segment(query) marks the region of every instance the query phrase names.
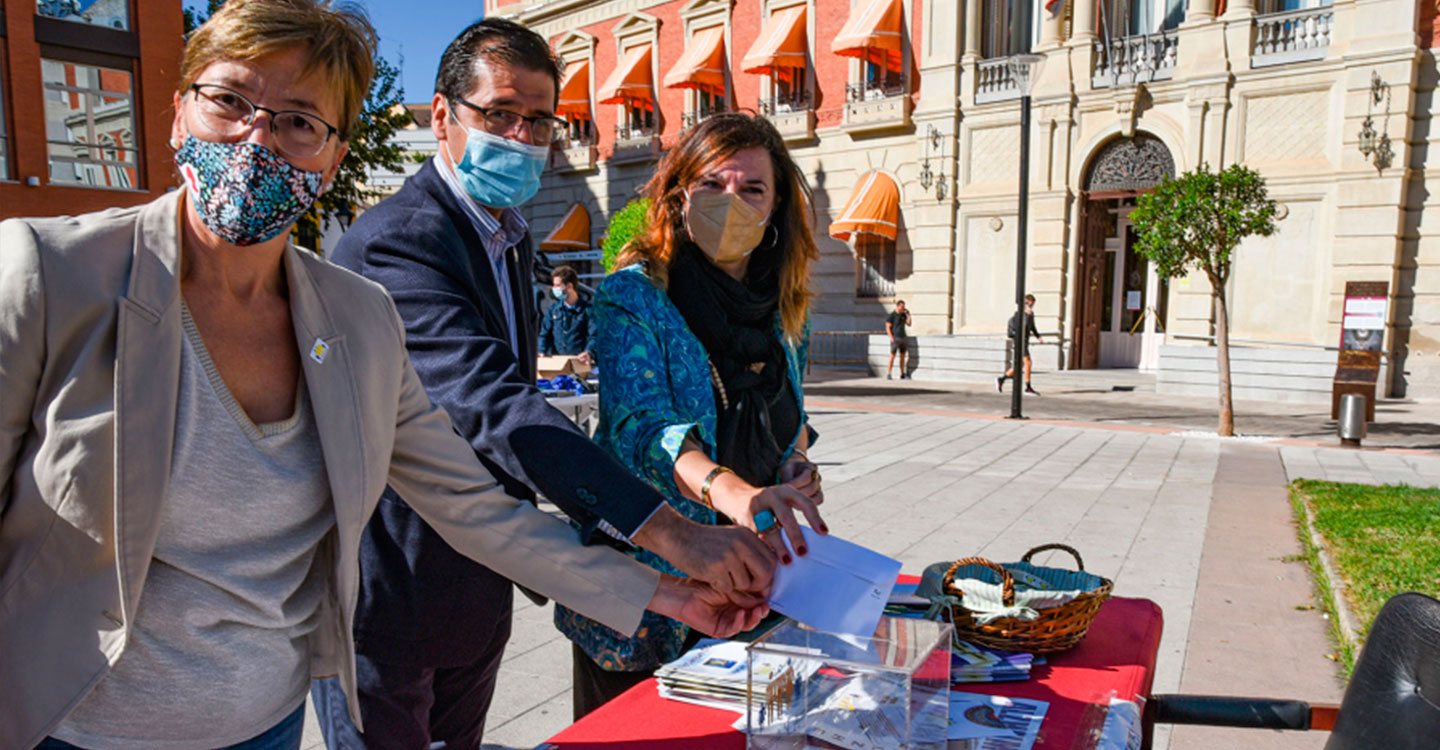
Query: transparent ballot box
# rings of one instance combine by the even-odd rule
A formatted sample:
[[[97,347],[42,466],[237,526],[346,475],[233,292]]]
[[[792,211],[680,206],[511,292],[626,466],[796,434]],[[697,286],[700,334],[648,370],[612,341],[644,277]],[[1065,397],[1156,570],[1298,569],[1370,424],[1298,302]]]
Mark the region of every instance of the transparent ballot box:
[[[949,623],[883,616],[872,638],[839,635],[817,631],[789,620],[749,645],[747,695],[750,710],[737,726],[744,727],[750,750],[860,749],[871,750],[944,750],[947,741],[952,627]]]

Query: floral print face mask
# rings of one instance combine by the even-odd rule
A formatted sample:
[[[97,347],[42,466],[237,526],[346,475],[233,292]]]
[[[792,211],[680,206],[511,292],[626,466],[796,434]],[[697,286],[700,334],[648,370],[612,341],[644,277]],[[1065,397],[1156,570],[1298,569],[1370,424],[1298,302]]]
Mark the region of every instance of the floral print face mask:
[[[269,240],[286,230],[315,202],[321,191],[324,173],[301,170],[292,165],[276,152],[262,145],[246,142],[225,143],[205,141],[188,134],[174,157],[199,217],[207,227],[225,241],[236,246],[248,246]]]

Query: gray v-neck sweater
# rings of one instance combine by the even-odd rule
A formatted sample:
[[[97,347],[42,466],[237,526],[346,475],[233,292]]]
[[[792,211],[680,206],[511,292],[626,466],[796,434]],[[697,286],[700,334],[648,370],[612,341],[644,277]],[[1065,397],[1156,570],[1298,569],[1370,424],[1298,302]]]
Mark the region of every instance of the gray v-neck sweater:
[[[120,660],[52,734],[63,741],[86,747],[158,750],[224,746],[241,742],[269,729],[302,704],[311,678],[308,636],[315,628],[328,574],[314,563],[320,542],[336,525],[318,432],[302,381],[293,417],[283,422],[253,425],[221,379],[187,310],[182,309],[184,336],[172,469],[151,566],[146,577],[131,638]]]

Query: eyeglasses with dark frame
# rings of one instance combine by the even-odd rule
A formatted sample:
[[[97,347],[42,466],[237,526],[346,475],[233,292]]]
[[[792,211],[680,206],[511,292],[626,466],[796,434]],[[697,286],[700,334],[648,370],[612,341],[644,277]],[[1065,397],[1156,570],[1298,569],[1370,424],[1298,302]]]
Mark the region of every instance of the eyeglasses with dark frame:
[[[508,136],[516,131],[522,122],[528,127],[534,144],[547,146],[564,138],[568,127],[568,121],[552,116],[542,116],[530,117],[507,109],[482,107],[457,96],[453,101],[473,110],[482,116],[485,131],[493,135]]]
[[[245,95],[231,88],[217,84],[192,83],[189,88],[194,94],[201,123],[215,135],[221,137],[243,136],[252,125],[257,112],[267,112],[270,116],[269,128],[279,151],[293,158],[310,158],[319,154],[332,136],[338,135],[339,129],[314,114],[296,110],[276,110],[256,105]]]

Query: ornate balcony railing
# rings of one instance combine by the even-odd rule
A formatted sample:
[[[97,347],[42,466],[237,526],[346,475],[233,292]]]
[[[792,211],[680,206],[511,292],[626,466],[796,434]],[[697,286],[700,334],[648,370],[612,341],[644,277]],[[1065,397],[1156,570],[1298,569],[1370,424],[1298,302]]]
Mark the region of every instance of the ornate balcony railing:
[[[1302,61],[1324,59],[1331,41],[1333,18],[1333,8],[1326,6],[1261,15],[1254,18],[1255,38],[1252,54],[1252,67],[1262,67]]]
[[[647,139],[657,135],[656,129],[653,125],[637,126],[633,126],[625,124],[617,124],[615,128],[616,141],[625,141]]]
[[[1097,40],[1094,45],[1095,57],[1095,67],[1091,84],[1098,88],[1169,79],[1173,77],[1178,51],[1178,37],[1174,31],[1162,31],[1151,34],[1130,36],[1109,41]]]
[[[905,91],[903,83],[898,81],[888,82],[865,81],[857,83],[847,83],[846,88],[846,103],[854,103],[879,100],[903,95]]]
[[[782,136],[790,143],[814,138],[815,117],[812,101],[808,92],[799,92],[791,95],[780,95],[760,98],[757,102],[757,108],[761,115],[771,122]]]
[[[694,127],[715,114],[725,111],[721,109],[703,109],[696,111],[690,111],[682,113],[681,123],[682,125],[682,132]]]
[[[979,61],[976,72],[976,103],[982,103],[1017,98],[1021,95],[1009,64],[1009,59],[1004,57]]]
[[[893,297],[895,293],[895,283],[893,279],[893,268],[887,270],[891,271],[888,278],[881,268],[878,268],[870,262],[861,260],[857,282],[856,297],[863,298],[882,298]]]
[[[779,95],[766,98],[762,97],[758,100],[757,108],[761,114],[768,117],[797,112],[802,112],[811,108],[811,102],[808,92],[785,96]]]
[[[567,135],[562,142],[562,148],[568,149],[593,146],[597,145],[598,140],[595,135],[592,129],[579,135]]]

